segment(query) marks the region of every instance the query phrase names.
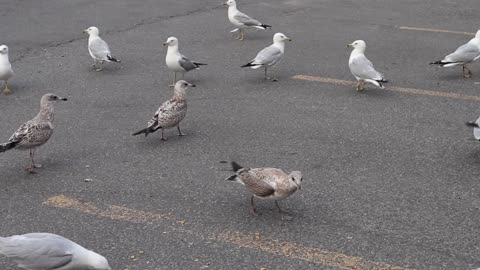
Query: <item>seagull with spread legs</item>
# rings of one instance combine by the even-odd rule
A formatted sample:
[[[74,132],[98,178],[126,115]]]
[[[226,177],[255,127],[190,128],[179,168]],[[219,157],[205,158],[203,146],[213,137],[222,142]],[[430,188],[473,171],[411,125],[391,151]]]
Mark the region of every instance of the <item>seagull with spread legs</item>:
[[[462,66],[462,69],[464,78],[469,78],[472,76],[472,72],[468,69],[467,65],[475,61],[480,58],[480,30],[478,30],[474,38],[467,43],[463,45],[458,48],[452,53],[448,55],[442,60],[430,63],[430,65],[438,65],[444,67],[448,67],[460,65]]]
[[[4,45],[0,45],[0,80],[4,80],[4,85],[3,94],[7,94],[11,93],[11,91],[8,87],[8,79],[10,79],[14,74],[11,65],[10,61],[9,63],[9,58],[8,51],[9,53],[8,46]]]
[[[178,39],[175,37],[169,37],[165,43],[163,43],[163,46],[168,46],[166,57],[166,64],[169,70],[174,71],[174,77],[173,84],[169,86],[174,86],[177,79],[177,72],[182,73],[182,80],[185,73],[191,70],[199,69],[203,65],[208,65],[206,64],[192,61],[183,55],[179,52]]]
[[[147,124],[147,128],[141,130],[132,134],[133,136],[141,134],[145,134],[145,138],[150,133],[156,132],[160,128],[162,131],[161,140],[167,141],[167,139],[164,135],[164,129],[168,129],[170,128],[177,127],[179,137],[186,135],[182,133],[179,125],[186,115],[187,110],[186,91],[187,87],[195,87],[195,85],[189,83],[183,80],[180,80],[175,84],[174,89],[174,94],[172,98],[161,105],[155,113],[153,117]]]
[[[108,45],[104,40],[99,37],[99,32],[98,27],[92,26],[87,29],[83,30],[83,32],[88,33],[89,37],[88,42],[88,50],[91,56],[94,60],[94,64],[91,66],[100,72],[103,68],[103,62],[121,62],[120,60],[113,57],[112,56],[110,49]]]
[[[49,93],[51,94],[46,94],[41,98],[40,105],[40,110],[36,117],[22,124],[6,143],[0,144],[0,152],[4,152],[11,149],[26,150],[30,150],[30,159],[29,164],[25,169],[30,173],[34,173],[34,168],[38,168],[42,165],[34,163],[34,154],[36,149],[47,142],[51,136],[54,128],[53,124],[54,118],[54,103],[60,101],[65,101],[68,99]]]
[[[89,250],[70,240],[58,235],[49,233],[28,233],[21,235],[16,235],[8,237],[0,237],[0,254],[12,259],[17,263],[18,267],[28,270],[76,270],[80,269],[99,270],[111,270],[107,259],[101,255]]]
[[[357,91],[363,91],[366,82],[373,84],[383,89],[384,87],[382,83],[386,83],[388,82],[380,72],[376,71],[372,63],[365,55],[366,45],[365,41],[361,40],[357,40],[352,43],[347,45],[347,47],[352,47],[353,49],[350,55],[349,62],[349,67],[352,75],[354,75],[358,82],[357,87],[356,86]]]
[[[283,170],[275,168],[245,168],[239,165],[235,162],[231,162],[233,170],[235,174],[227,178],[227,180],[239,182],[245,186],[248,191],[252,193],[250,201],[251,207],[251,212],[254,216],[258,215],[254,203],[254,197],[269,200],[274,200],[276,206],[281,214],[282,219],[284,219],[283,214],[288,214],[279,207],[278,201],[287,198],[301,188],[301,186],[303,179],[301,171],[293,171],[287,175]]]
[[[228,6],[228,18],[231,23],[238,28],[231,31],[232,33],[238,31],[239,33],[238,37],[235,38],[243,41],[245,33],[243,29],[248,28],[252,28],[259,29],[263,30],[272,28],[270,27],[272,26],[261,23],[257,20],[253,19],[247,15],[241,12],[237,8],[237,4],[235,0],[229,0],[223,4]]]
[[[265,71],[264,78],[268,80],[272,79],[272,78],[268,77],[267,70],[270,67],[272,67],[278,63],[282,58],[284,54],[285,48],[285,41],[289,41],[293,40],[281,33],[276,33],[273,37],[273,44],[263,49],[259,52],[255,58],[248,63],[240,67],[249,67],[253,69],[257,69],[263,66]],[[275,77],[272,81],[278,81]]]

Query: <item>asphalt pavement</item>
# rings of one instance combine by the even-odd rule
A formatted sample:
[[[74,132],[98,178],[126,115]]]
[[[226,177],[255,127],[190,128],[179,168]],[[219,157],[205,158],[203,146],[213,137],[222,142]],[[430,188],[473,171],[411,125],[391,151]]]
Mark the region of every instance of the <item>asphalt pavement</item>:
[[[480,116],[480,62],[472,65],[473,78],[464,80],[460,67],[439,68],[428,65],[469,40],[479,27],[479,0],[337,0],[239,1],[237,8],[274,28],[266,31],[248,31],[244,41],[235,40],[229,31],[236,28],[228,22],[226,8],[221,1],[127,0],[18,1],[5,0],[0,3],[0,43],[8,45],[15,76],[8,82],[13,94],[0,96],[0,137],[5,142],[20,124],[36,115],[41,95],[51,92],[70,99],[55,106],[55,131],[50,141],[38,150],[37,161],[45,166],[32,176],[24,171],[29,153],[14,150],[0,154],[0,236],[34,232],[51,232],[65,236],[107,257],[114,270],[199,269],[391,269],[472,270],[480,267],[480,144],[472,139],[472,130],[463,124]],[[169,141],[160,141],[160,133],[134,137],[130,134],[144,127],[159,105],[172,96],[172,75],[165,66],[165,40],[172,35],[179,39],[180,51],[193,60],[209,64],[187,74],[185,79],[198,86],[187,90],[188,112],[181,126],[187,136],[177,138],[175,130],[166,131]],[[280,204],[294,216],[293,221],[282,221],[272,202],[258,202],[259,217],[249,215],[249,195],[242,186],[223,180],[231,174],[228,162],[233,160],[245,166],[259,167],[268,166],[304,172],[304,188]],[[367,42],[366,55],[390,81],[385,91],[369,85],[363,93],[356,92],[347,64],[350,51],[344,45],[361,38]],[[294,40],[286,44],[285,58],[271,71],[280,81],[264,81],[262,70],[240,69],[264,47],[270,45],[275,32],[282,32]],[[84,29],[95,24],[121,64],[107,63],[101,73],[92,69]],[[0,269],[16,269],[13,262],[1,257]]]

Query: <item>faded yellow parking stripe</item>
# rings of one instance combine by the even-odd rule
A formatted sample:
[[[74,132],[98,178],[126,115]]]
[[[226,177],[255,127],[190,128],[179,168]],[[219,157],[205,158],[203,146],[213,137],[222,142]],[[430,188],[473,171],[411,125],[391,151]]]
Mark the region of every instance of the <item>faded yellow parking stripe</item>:
[[[370,261],[357,256],[352,256],[319,248],[310,247],[295,243],[273,239],[265,237],[258,233],[245,233],[237,231],[227,230],[222,230],[216,233],[212,232],[196,231],[187,229],[180,226],[171,226],[173,232],[180,233],[179,237],[186,233],[190,234],[205,240],[213,240],[230,244],[240,248],[245,248],[258,250],[270,254],[316,263],[322,266],[335,268],[342,270],[415,270],[411,268],[396,266],[381,262]],[[61,195],[48,198],[43,204],[49,206],[72,210],[98,217],[143,224],[149,224],[165,220],[173,221],[175,224],[179,223],[183,225],[189,223],[184,220],[177,219],[173,214],[161,214],[132,209],[117,205],[97,206],[92,203]]]
[[[393,86],[386,86],[385,89],[386,90],[405,93],[423,95],[442,97],[474,101],[480,101],[480,96],[474,96],[466,95],[455,93],[420,89],[399,87]],[[319,82],[331,84],[342,85],[355,86],[358,82],[321,77],[302,75],[296,75],[292,77],[294,79]]]
[[[459,34],[473,36],[475,35],[475,33],[469,32],[456,31],[440,29],[429,28],[413,27],[403,26],[399,26],[396,28],[403,30],[422,31],[427,32],[431,32],[448,33]]]

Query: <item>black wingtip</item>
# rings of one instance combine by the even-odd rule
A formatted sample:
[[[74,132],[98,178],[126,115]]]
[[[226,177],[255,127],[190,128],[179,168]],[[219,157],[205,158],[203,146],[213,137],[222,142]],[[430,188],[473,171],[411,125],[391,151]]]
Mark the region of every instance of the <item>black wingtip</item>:
[[[121,61],[121,60],[114,58],[110,56],[107,56],[107,58],[109,61],[116,62],[120,63]]]
[[[467,122],[465,123],[466,125],[467,126],[469,127],[480,128],[480,126],[475,122]]]
[[[241,68],[254,66],[257,66],[251,63],[253,62],[250,62],[246,64],[241,66]]]
[[[261,27],[263,27],[265,29],[271,29],[272,27],[272,26],[264,24],[262,24]]]
[[[232,161],[231,164],[233,171],[235,171],[235,172],[243,168],[243,167],[239,165],[239,164],[234,161]]]
[[[193,62],[194,64],[198,66],[206,65],[208,64],[204,63]]]
[[[226,179],[226,180],[231,181],[235,181],[237,177],[237,175],[233,175],[227,178]]]

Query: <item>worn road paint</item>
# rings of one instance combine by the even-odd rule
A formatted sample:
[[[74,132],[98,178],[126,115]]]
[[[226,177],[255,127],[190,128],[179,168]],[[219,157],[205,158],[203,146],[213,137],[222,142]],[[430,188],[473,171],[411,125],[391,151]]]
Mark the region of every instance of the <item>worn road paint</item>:
[[[475,36],[476,33],[468,32],[456,31],[440,29],[427,28],[413,27],[403,26],[399,26],[398,29],[405,30],[421,31],[428,32],[450,33],[457,34],[467,35],[471,36]]]

